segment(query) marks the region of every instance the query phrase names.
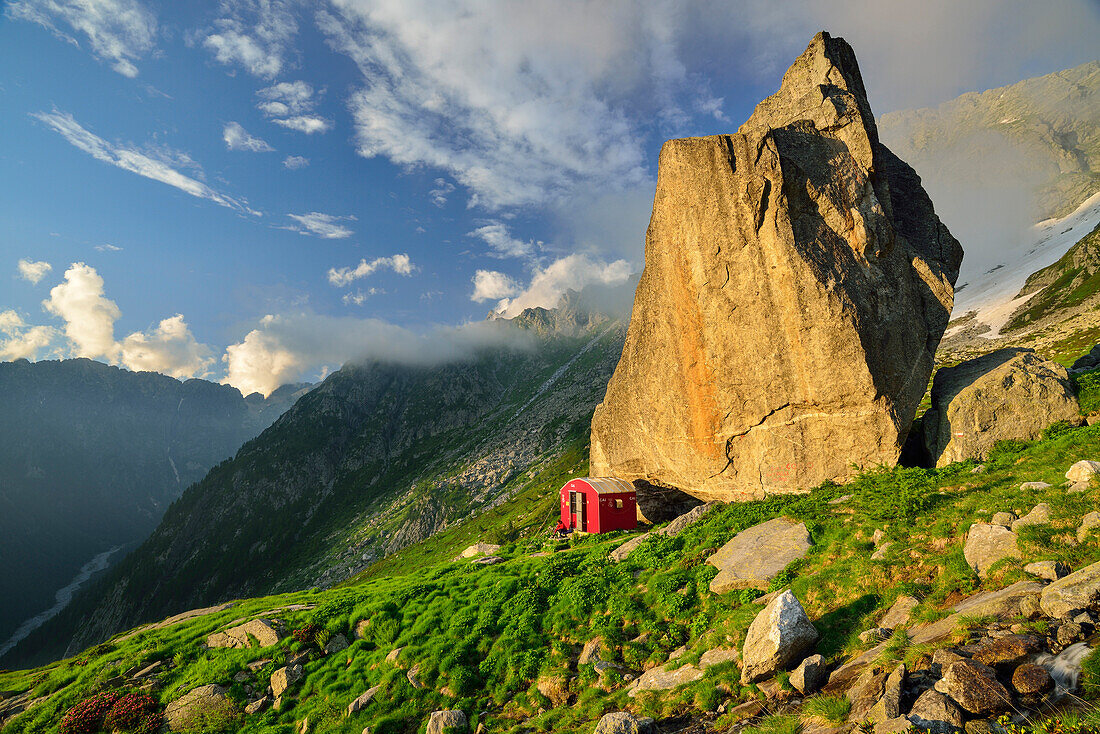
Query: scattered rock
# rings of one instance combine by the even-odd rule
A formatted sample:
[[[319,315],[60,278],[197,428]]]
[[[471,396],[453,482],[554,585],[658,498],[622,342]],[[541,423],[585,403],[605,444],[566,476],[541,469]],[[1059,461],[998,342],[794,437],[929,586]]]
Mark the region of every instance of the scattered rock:
[[[499,552],[501,548],[500,545],[484,543],[479,542],[465,548],[459,556],[455,560],[466,558],[471,558],[484,555],[493,555]]]
[[[880,628],[891,630],[901,627],[903,628],[908,626],[912,612],[919,604],[918,600],[911,596],[900,596],[895,601],[879,623]]]
[[[464,712],[460,710],[442,710],[431,712],[427,726],[426,734],[442,734],[446,730],[451,730],[464,731],[468,729],[468,723],[467,718]]]
[[[805,556],[812,544],[809,534],[804,524],[781,516],[740,532],[707,559],[707,563],[718,568],[719,572],[708,586],[713,593],[720,593],[749,588],[766,589],[771,580],[789,564]]]
[[[487,566],[495,565],[505,562],[504,558],[499,556],[491,555],[492,556],[487,556],[473,560],[471,564]]]
[[[964,548],[964,556],[967,562],[981,578],[985,578],[993,565],[1004,558],[1017,557],[1021,555],[1016,542],[1018,537],[1004,526],[982,523],[975,523],[970,526]]]
[[[591,422],[591,474],[672,485],[703,499],[742,500],[850,479],[860,466],[894,465],[932,369],[934,352],[949,318],[962,248],[936,216],[915,172],[880,143],[854,53],[845,41],[820,32],[784,76],[780,91],[763,101],[736,134],[667,141],[661,149],[652,217],[647,231],[645,262],[621,359]]]
[[[1044,694],[1053,688],[1054,682],[1048,671],[1042,666],[1032,663],[1023,663],[1014,670],[1011,681],[1013,688],[1020,694],[1024,696],[1035,696]]]
[[[391,650],[386,656],[385,661],[396,664],[401,653],[405,648],[403,647],[398,647]]]
[[[419,673],[420,667],[419,663],[413,665],[413,667],[406,672],[406,677],[412,687],[416,689],[421,689],[425,687],[423,683],[419,681],[418,675]]]
[[[989,668],[973,661],[964,659],[947,665],[943,672],[943,677],[935,685],[935,690],[948,696],[967,712],[977,715],[987,715],[1006,710],[1011,704],[1010,694],[997,679],[993,671]]]
[[[869,643],[876,644],[890,637],[891,635],[891,630],[883,628],[871,628],[859,634],[860,641],[866,644]]]
[[[860,674],[846,694],[851,704],[849,715],[849,722],[861,723],[867,719],[872,709],[883,695],[888,674],[881,666],[873,665],[865,668]],[[830,688],[832,685],[832,679],[830,679]]]
[[[1038,638],[1028,635],[1013,634],[993,639],[987,638],[978,645],[971,656],[974,661],[988,666],[1014,668],[1029,659],[1031,655],[1041,650],[1041,645]]]
[[[901,698],[906,675],[906,668],[904,664],[899,664],[888,676],[884,685],[883,695],[872,708],[869,715],[871,720],[877,724],[886,722],[901,716]]]
[[[629,540],[612,550],[610,554],[611,561],[622,562],[651,535],[649,533],[644,533]]]
[[[568,689],[568,682],[564,675],[556,675],[552,676],[544,676],[538,679],[536,683],[536,687],[540,694],[549,699],[554,707],[562,707],[567,705],[571,696]]]
[[[1083,542],[1092,530],[1100,526],[1100,512],[1093,511],[1088,513],[1082,518],[1082,522],[1077,531],[1077,536],[1078,542]]]
[[[673,671],[667,671],[660,667],[652,668],[644,673],[631,683],[628,690],[628,696],[632,698],[636,696],[638,691],[651,690],[669,690],[698,680],[703,677],[703,671],[691,664],[686,664]]]
[[[578,664],[583,665],[601,661],[599,651],[603,641],[603,637],[596,637],[586,643],[583,648],[578,658]]]
[[[677,536],[685,529],[700,519],[709,512],[723,503],[718,502],[708,502],[694,508],[671,521],[667,526],[656,531],[657,533],[671,538]]]
[[[746,634],[742,655],[743,664],[742,683],[747,684],[766,678],[781,670],[786,670],[812,650],[819,636],[801,605],[791,591],[787,590],[775,598],[755,617]]]
[[[1013,523],[1017,518],[1015,514],[1011,512],[996,512],[993,516],[989,524],[1010,528]]]
[[[1078,404],[1067,370],[1055,362],[1042,358],[1030,349],[1011,348],[999,350],[936,372],[931,393],[931,407],[924,415],[925,440],[926,446],[937,467],[968,459],[984,459],[996,441],[1009,439],[1032,440],[1039,438],[1046,427],[1058,421],[1079,422]]]
[[[1051,513],[1050,506],[1046,503],[1039,503],[1027,514],[1012,523],[1011,528],[1014,531],[1023,526],[1046,524],[1050,522]]]
[[[883,560],[893,544],[892,542],[886,542],[877,548],[877,549],[871,556],[871,560]]]
[[[703,670],[712,666],[728,662],[738,663],[740,659],[740,654],[736,648],[718,647],[706,651],[701,655],[698,666]]]
[[[216,684],[210,684],[193,689],[182,697],[168,704],[164,712],[166,728],[169,732],[189,730],[208,720],[232,717],[238,710],[235,703],[225,695],[227,690]]]
[[[913,725],[922,730],[930,731],[934,734],[953,734],[964,727],[964,719],[962,713],[952,700],[936,690],[930,689],[920,695],[914,703],[908,716]]]
[[[654,729],[654,719],[646,717],[636,717],[628,712],[620,711],[606,714],[601,718],[594,730],[594,734],[651,734]]]
[[[271,697],[266,695],[247,704],[244,710],[246,715],[252,715],[263,711],[271,702]]]
[[[361,710],[370,703],[381,689],[381,685],[377,685],[369,689],[360,695],[347,706],[347,715],[351,715]]]
[[[804,659],[790,675],[789,682],[798,692],[804,695],[809,695],[817,691],[827,680],[827,664],[825,658],[819,654],[814,654]]]
[[[1100,462],[1089,460],[1084,460],[1074,463],[1066,473],[1066,479],[1072,483],[1083,482],[1090,482],[1098,472],[1100,474]]]
[[[220,632],[212,634],[207,637],[206,644],[207,648],[247,648],[251,646],[250,636],[256,640],[261,648],[277,644],[280,639],[280,625],[270,620],[262,619],[256,619]]]
[[[1068,618],[1074,613],[1087,609],[1100,599],[1100,562],[1085,567],[1053,582],[1042,591],[1040,606],[1044,614],[1055,619]]]
[[[348,648],[348,642],[343,634],[335,634],[330,637],[324,648],[325,654],[333,654],[344,650]]]
[[[1055,581],[1069,573],[1068,567],[1063,563],[1055,561],[1039,561],[1026,565],[1024,571],[1044,580],[1051,581]]]
[[[360,620],[356,625],[354,631],[354,639],[364,639],[366,631],[370,625],[370,620]]]
[[[295,682],[301,679],[303,670],[302,665],[291,665],[280,668],[273,673],[270,679],[270,683],[272,690],[274,696],[279,697]]]
[[[1051,487],[1051,485],[1045,482],[1040,481],[1024,482],[1020,486],[1020,490],[1042,490]]]

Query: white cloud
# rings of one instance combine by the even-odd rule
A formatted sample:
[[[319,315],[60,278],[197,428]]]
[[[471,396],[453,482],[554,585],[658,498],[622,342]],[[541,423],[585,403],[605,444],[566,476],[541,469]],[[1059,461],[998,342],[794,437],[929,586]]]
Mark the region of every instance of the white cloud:
[[[103,243],[94,247],[95,250],[99,252],[118,252],[123,250],[123,248],[109,243]]]
[[[504,298],[498,304],[496,311],[503,316],[510,318],[520,314],[524,309],[535,307],[554,308],[567,289],[579,290],[591,284],[618,285],[625,282],[631,275],[633,268],[625,259],[608,263],[585,254],[576,253],[557,260],[545,268],[536,268],[528,287],[521,293],[513,298]]]
[[[48,272],[52,270],[52,266],[48,262],[42,261],[32,261],[26,258],[18,260],[18,268],[21,278],[37,285]]]
[[[174,166],[182,164],[195,165],[186,155],[177,153],[167,154],[163,151],[143,151],[131,146],[110,143],[84,128],[69,114],[55,110],[51,113],[39,112],[31,115],[64,137],[71,145],[101,161],[152,180],[166,184],[195,197],[209,200],[242,213],[259,214],[247,207],[246,203],[218,192],[203,182],[180,172]]]
[[[360,289],[352,293],[348,293],[343,296],[342,300],[345,305],[353,305],[360,306],[364,304],[369,297],[376,295],[385,294],[385,290],[373,287],[365,291]]]
[[[505,224],[499,221],[492,220],[468,233],[467,236],[479,238],[489,245],[492,251],[490,255],[501,258],[510,257],[528,258],[534,255],[536,249],[541,248],[544,243],[531,240],[526,242],[514,238]]]
[[[157,33],[157,23],[154,14],[135,0],[18,0],[8,5],[6,13],[9,17],[38,23],[63,39],[75,45],[79,45],[76,39],[59,28],[57,22],[65,23],[74,33],[84,35],[95,56],[112,64],[114,70],[127,77],[135,77],[139,72],[134,62],[152,49]]]
[[[94,268],[81,262],[72,264],[64,275],[65,280],[50,291],[50,298],[42,302],[44,309],[65,321],[64,333],[71,343],[73,356],[93,358],[103,357],[111,361],[116,359],[119,351],[114,339],[114,324],[121,314],[116,304],[105,296],[103,280]]]
[[[307,134],[328,131],[333,124],[325,118],[312,114],[323,91],[316,93],[312,86],[306,82],[300,80],[292,82],[282,82],[258,91],[257,95],[260,99],[256,107],[278,125]]]
[[[135,332],[123,339],[118,346],[121,356],[121,363],[131,370],[157,372],[181,379],[193,377],[207,377],[216,361],[209,347],[197,342],[181,314],[177,314],[169,318],[162,320],[156,328],[147,333]]]
[[[282,119],[275,119],[272,121],[283,127],[307,134],[320,133],[327,132],[332,126],[331,122],[321,117],[306,115]]]
[[[307,167],[310,162],[307,158],[300,156],[289,156],[284,159],[283,164],[287,169],[294,170],[298,170]]]
[[[432,203],[439,208],[445,207],[449,196],[455,191],[455,186],[449,182],[442,178],[438,178],[434,181],[436,188],[429,191],[429,196]]]
[[[224,0],[221,5],[222,17],[215,22],[216,31],[208,34],[203,40],[203,45],[213,52],[217,61],[227,65],[239,64],[251,74],[261,78],[270,79],[282,72],[287,65],[287,58],[291,52],[291,43],[298,30],[297,22],[291,10],[293,3],[285,0]]]
[[[494,347],[528,348],[534,345],[529,334],[500,323],[482,322],[456,327],[440,327],[422,334],[378,320],[327,316],[309,313],[267,315],[238,343],[228,346],[223,360],[227,366],[227,374],[223,382],[234,385],[246,395],[252,392],[268,394],[280,385],[316,377],[348,362],[375,360],[382,362],[421,365],[438,364],[468,357],[481,348]]]
[[[333,286],[344,287],[356,280],[370,275],[381,268],[392,269],[395,273],[409,277],[416,268],[407,254],[396,254],[391,256],[377,258],[369,262],[363,258],[355,268],[331,268],[328,272],[328,280]]]
[[[471,281],[474,285],[474,290],[471,296],[471,300],[479,303],[489,300],[500,300],[514,296],[521,292],[519,284],[512,278],[506,274],[498,271],[491,271],[478,269]]]
[[[9,361],[17,359],[25,359],[34,360],[42,349],[48,347],[57,335],[57,331],[50,326],[28,326],[14,310],[7,310],[0,313],[0,361]]]
[[[309,234],[328,239],[342,239],[353,235],[354,231],[340,224],[341,221],[356,221],[356,216],[337,216],[315,212],[301,215],[288,214],[288,217],[297,222],[298,226],[292,225],[287,228],[304,235]]]
[[[225,125],[223,132],[223,138],[228,150],[240,150],[252,152],[269,152],[275,149],[266,142],[251,135],[237,122],[232,121]]]

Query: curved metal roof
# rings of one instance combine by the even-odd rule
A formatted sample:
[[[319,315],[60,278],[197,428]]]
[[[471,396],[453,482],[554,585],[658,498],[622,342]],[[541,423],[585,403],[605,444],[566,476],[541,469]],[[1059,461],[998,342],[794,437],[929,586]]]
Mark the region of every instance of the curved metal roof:
[[[622,479],[611,477],[582,477],[572,481],[582,481],[588,484],[599,494],[612,494],[633,493],[635,489],[632,483]]]

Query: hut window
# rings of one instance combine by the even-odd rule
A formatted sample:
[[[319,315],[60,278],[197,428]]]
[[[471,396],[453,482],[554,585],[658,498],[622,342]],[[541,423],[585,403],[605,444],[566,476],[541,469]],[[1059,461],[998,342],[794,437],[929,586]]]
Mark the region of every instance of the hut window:
[[[624,504],[622,499],[616,499],[615,502],[615,509],[622,509],[624,508]]]

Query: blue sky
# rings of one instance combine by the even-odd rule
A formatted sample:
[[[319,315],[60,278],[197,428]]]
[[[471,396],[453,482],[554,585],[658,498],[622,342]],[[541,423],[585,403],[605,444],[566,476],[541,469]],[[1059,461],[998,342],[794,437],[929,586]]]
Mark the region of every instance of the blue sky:
[[[640,267],[659,147],[666,138],[734,131],[820,27],[846,37],[857,50],[875,113],[939,103],[968,90],[989,88],[1093,59],[1100,14],[1094,0],[1059,3],[1053,10],[1025,2],[968,3],[960,13],[949,3],[787,3],[477,2],[226,0],[218,4],[134,0],[16,0],[5,5],[0,36],[0,359],[87,356],[135,369],[229,381],[247,392],[319,376],[354,357],[431,348],[441,330],[532,305],[552,306],[565,287],[621,282]]]

